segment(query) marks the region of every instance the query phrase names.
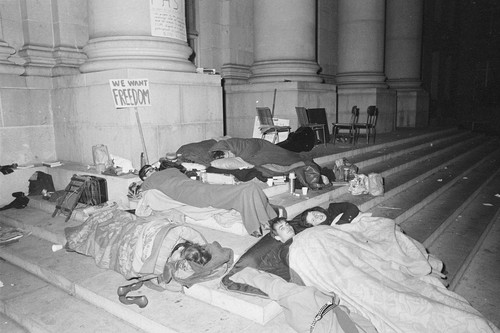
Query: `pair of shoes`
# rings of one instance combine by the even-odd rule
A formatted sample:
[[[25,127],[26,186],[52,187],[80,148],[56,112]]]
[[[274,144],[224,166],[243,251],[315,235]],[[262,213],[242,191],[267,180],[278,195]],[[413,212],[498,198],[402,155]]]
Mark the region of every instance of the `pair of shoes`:
[[[143,296],[127,296],[130,291],[134,291],[140,289],[144,283],[141,281],[134,283],[125,286],[121,286],[117,289],[117,293],[119,297],[119,301],[123,304],[135,304],[139,306],[140,308],[144,308],[148,304],[148,300],[146,296],[142,295]]]

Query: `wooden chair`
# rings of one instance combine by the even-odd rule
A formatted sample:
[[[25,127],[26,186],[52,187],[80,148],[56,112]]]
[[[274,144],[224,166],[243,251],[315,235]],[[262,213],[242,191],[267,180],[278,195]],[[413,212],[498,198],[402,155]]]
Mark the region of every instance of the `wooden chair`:
[[[307,113],[307,117],[309,121],[309,123],[318,124],[323,124],[324,126],[323,135],[325,139],[325,144],[329,142],[330,140],[330,134],[328,128],[328,123],[325,108],[308,108],[306,109]]]
[[[347,137],[353,145],[356,143],[357,135],[356,136],[357,130],[356,125],[358,121],[359,115],[359,109],[357,106],[353,106],[351,112],[351,117],[349,123],[332,123],[332,132],[333,138],[332,140],[335,145],[337,138],[341,131],[345,131]]]
[[[378,117],[378,108],[373,105],[367,108],[367,119],[365,123],[355,123],[356,131],[356,141],[358,140],[362,130],[364,130],[364,135],[366,136],[367,144],[369,144],[370,137],[373,136],[373,143],[375,143],[376,133],[376,125]]]
[[[327,144],[325,126],[324,124],[312,123],[310,123],[308,118],[307,111],[305,107],[295,107],[298,119],[299,127],[308,127],[312,129],[315,133],[318,139],[317,142],[321,141],[326,147]]]
[[[259,128],[261,132],[261,138],[264,139],[266,134],[273,133],[272,143],[277,143],[279,137],[279,133],[286,132],[290,133],[291,126],[280,126],[274,125],[273,116],[272,118],[271,110],[267,107],[257,107],[257,111],[258,117],[260,124]]]

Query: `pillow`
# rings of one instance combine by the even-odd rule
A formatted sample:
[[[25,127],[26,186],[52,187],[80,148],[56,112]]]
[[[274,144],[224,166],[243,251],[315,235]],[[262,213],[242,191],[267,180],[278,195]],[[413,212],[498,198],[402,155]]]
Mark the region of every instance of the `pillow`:
[[[254,165],[248,163],[243,160],[242,158],[238,157],[229,157],[227,158],[217,159],[210,162],[210,165],[215,168],[230,170],[243,169],[249,169],[254,168]]]
[[[206,170],[206,166],[202,164],[198,163],[184,162],[180,164],[188,171],[198,170],[198,171],[202,170]]]

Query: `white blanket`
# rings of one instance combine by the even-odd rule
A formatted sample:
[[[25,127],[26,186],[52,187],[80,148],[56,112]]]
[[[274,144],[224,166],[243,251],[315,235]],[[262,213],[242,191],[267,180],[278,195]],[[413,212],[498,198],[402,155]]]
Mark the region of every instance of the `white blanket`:
[[[290,266],[303,280],[306,285],[315,286],[323,292],[334,292],[340,296],[341,302],[353,312],[360,314],[370,319],[379,332],[451,332],[500,332],[497,328],[470,305],[464,298],[453,292],[446,289],[440,280],[437,273],[443,264],[438,260],[429,256],[421,244],[402,233],[392,219],[373,217],[367,213],[358,215],[350,224],[327,226],[319,226],[307,229],[295,236],[289,252]]]

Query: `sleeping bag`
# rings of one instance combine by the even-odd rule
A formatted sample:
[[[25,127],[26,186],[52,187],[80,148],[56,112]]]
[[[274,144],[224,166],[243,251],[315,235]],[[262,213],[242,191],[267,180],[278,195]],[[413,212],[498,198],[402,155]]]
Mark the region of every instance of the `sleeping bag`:
[[[93,257],[98,267],[111,269],[123,275],[126,279],[130,279],[162,274],[173,249],[177,244],[188,241],[202,245],[211,253],[212,259],[203,266],[190,262],[192,275],[176,279],[176,271],[172,272],[173,279],[182,285],[189,287],[195,283],[222,276],[232,264],[233,258],[233,251],[227,248],[223,248],[216,242],[209,244],[201,233],[188,226],[171,222],[167,217],[151,221],[115,208],[95,213],[79,226],[66,228],[65,233],[67,241],[66,248],[88,256]],[[172,263],[176,270],[178,265]]]

